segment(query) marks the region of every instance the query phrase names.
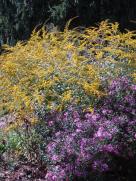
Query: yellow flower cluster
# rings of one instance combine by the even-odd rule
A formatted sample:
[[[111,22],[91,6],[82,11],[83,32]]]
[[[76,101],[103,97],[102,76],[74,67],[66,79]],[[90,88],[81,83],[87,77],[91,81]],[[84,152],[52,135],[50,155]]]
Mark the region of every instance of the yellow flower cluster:
[[[64,109],[65,104],[72,103],[81,104],[85,107],[89,102],[89,101],[92,96],[96,98],[104,94],[100,88],[101,82],[101,74],[108,71],[109,68],[99,66],[107,61],[117,64],[115,74],[120,74],[120,66],[126,66],[134,68],[135,64],[136,51],[136,45],[135,34],[132,32],[123,33],[119,32],[117,23],[113,24],[110,24],[106,21],[102,21],[99,27],[86,28],[82,31],[76,29],[68,30],[68,25],[63,32],[47,32],[44,27],[38,31],[34,30],[28,42],[18,42],[13,48],[6,45],[4,47],[8,52],[0,56],[0,113],[3,109],[9,112],[14,112],[18,113],[23,112],[27,114],[33,113],[36,105],[42,105],[44,102],[47,109]]]

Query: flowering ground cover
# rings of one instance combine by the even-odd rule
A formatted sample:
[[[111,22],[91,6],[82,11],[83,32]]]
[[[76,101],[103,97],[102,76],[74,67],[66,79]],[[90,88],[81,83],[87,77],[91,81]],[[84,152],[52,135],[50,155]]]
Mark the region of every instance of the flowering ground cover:
[[[18,42],[15,47],[4,46],[6,52],[0,56],[0,117],[0,151],[1,173],[0,178],[4,180],[43,180],[47,181],[104,180],[127,180],[131,181],[136,179],[135,171],[136,167],[135,163],[136,159],[136,71],[136,41],[134,32],[120,33],[117,22],[113,25],[103,20],[98,27],[93,27],[82,29],[76,28],[72,30],[68,30],[69,22],[63,32],[47,32],[44,26],[40,31],[34,30],[30,39],[28,42]]]

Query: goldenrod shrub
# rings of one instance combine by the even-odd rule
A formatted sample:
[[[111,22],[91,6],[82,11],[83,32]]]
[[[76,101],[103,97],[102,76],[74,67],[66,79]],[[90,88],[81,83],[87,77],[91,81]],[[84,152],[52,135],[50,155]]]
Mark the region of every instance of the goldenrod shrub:
[[[19,119],[25,115],[29,115],[33,119],[36,108],[41,109],[43,106],[46,111],[53,110],[63,110],[67,105],[72,104],[78,105],[84,109],[91,109],[96,99],[105,94],[102,89],[103,83],[112,79],[113,78],[123,74],[132,74],[135,67],[136,49],[135,33],[131,32],[121,33],[118,27],[118,23],[111,24],[106,21],[100,23],[99,27],[94,27],[82,29],[76,28],[72,30],[68,30],[69,21],[64,31],[65,32],[47,32],[44,27],[38,31],[33,30],[30,40],[26,42],[18,42],[13,48],[6,45],[4,47],[8,52],[1,55],[0,60],[0,112],[6,111],[18,114]]]

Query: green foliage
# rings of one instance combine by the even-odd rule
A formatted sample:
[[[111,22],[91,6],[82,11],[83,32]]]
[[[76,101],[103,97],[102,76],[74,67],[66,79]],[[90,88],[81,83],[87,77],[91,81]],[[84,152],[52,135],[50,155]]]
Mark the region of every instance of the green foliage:
[[[53,22],[56,22],[58,24],[62,23],[66,17],[67,15],[67,10],[69,7],[69,2],[67,0],[63,0],[60,4],[52,6],[51,8],[49,5],[49,10],[50,16]]]
[[[27,4],[25,0],[3,0],[0,4],[0,38],[1,44],[6,43],[11,45],[16,43],[17,40],[20,39],[28,38],[28,36],[30,32],[29,25],[30,21],[30,17],[32,14],[31,7]],[[24,33],[25,31],[25,35]]]
[[[16,163],[19,160],[25,161],[26,160],[29,162],[38,163],[40,164],[44,162],[46,158],[45,155],[46,154],[43,154],[46,144],[45,137],[44,139],[44,134],[48,132],[45,128],[46,128],[44,123],[43,125],[42,122],[41,123],[35,126],[32,126],[25,124],[20,128],[19,127],[6,132],[4,130],[0,130],[1,131],[0,138],[0,158],[2,158],[10,164]]]
[[[1,0],[0,5],[0,44],[5,44],[14,45],[18,40],[27,39],[30,35],[33,28],[37,25],[44,22],[48,18],[47,15],[47,6],[48,8],[47,2],[46,2],[43,0],[39,1],[35,0],[31,1],[23,0]]]

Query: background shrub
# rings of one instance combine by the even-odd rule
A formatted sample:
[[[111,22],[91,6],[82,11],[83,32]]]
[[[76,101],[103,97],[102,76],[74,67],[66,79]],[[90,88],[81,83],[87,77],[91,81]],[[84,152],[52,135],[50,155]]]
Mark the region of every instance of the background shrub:
[[[78,19],[73,23],[73,27],[80,26],[78,25],[85,26],[89,26],[106,19],[111,19],[109,20],[113,22],[118,21],[123,29],[126,28],[130,29],[135,29],[136,11],[136,2],[132,0],[123,0],[125,1],[120,0],[116,1],[116,0],[109,1],[109,0],[55,0],[47,0],[49,1],[42,0],[36,1],[38,0],[1,0],[0,9],[0,45],[6,43],[12,45],[16,44],[17,40],[25,40],[29,38],[34,27],[39,25],[39,27],[45,23],[53,23],[63,29],[67,21],[71,18],[78,16]]]

